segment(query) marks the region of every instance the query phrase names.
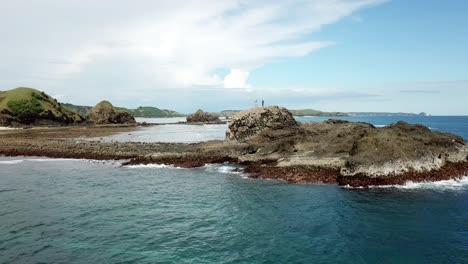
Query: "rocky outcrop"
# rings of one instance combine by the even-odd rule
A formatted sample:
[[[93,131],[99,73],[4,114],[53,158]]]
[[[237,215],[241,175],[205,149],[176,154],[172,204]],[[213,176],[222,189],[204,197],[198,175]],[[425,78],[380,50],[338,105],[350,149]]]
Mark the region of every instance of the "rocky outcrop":
[[[313,123],[297,123],[286,109],[277,107],[269,107],[262,109],[256,108],[245,111],[234,118],[227,132],[228,140],[206,142],[193,144],[125,143],[82,142],[78,144],[76,139],[95,131],[110,129],[122,129],[122,126],[96,126],[85,129],[64,129],[44,131],[28,131],[21,133],[0,135],[0,155],[43,155],[53,157],[69,157],[100,159],[131,159],[127,164],[170,164],[183,167],[196,167],[211,163],[235,162],[246,166],[243,171],[251,177],[278,179],[293,183],[336,183],[341,185],[362,186],[389,184],[403,184],[407,181],[432,181],[459,178],[468,174],[468,147],[464,139],[455,135],[431,131],[428,127],[400,122],[384,127],[377,128],[370,124],[335,120]]]
[[[414,125],[403,122],[399,122],[383,128],[370,130],[365,134],[353,142],[353,146],[349,153],[350,154],[341,173],[345,176],[352,176],[360,174],[365,174],[372,177],[384,177],[397,175],[412,171],[419,172],[437,170],[446,164],[466,160],[468,151],[463,138],[447,133],[433,132],[427,127],[420,125]]]
[[[186,121],[189,123],[206,123],[219,124],[223,123],[219,118],[219,117],[203,111],[203,110],[200,109],[195,112],[195,113],[188,116],[187,115]]]
[[[126,112],[116,110],[110,102],[106,101],[102,101],[92,108],[88,116],[88,121],[94,124],[100,124],[98,125],[107,124],[135,124],[136,122],[133,116]]]
[[[260,107],[254,108],[240,112],[233,116],[233,117],[226,132],[226,139],[231,141],[244,142],[251,140],[258,136],[261,136],[262,132],[268,132],[268,134],[263,134],[263,136],[270,139],[278,139],[283,137],[297,134],[300,130],[299,124],[296,121],[291,113],[287,109],[276,106],[272,106],[268,107]]]

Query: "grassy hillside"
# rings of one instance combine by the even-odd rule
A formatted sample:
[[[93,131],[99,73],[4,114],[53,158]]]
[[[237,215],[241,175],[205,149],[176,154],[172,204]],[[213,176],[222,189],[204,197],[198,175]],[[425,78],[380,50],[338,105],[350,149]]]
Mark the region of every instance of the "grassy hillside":
[[[35,89],[22,87],[11,90],[0,92],[0,120],[3,125],[7,125],[12,123],[30,124],[40,122],[51,122],[67,124],[84,121],[83,119],[79,114],[64,107],[55,99],[44,93]]]
[[[136,117],[182,117],[186,115],[184,115],[175,111],[164,109],[160,109],[155,107],[151,107],[145,106],[147,107],[139,107],[136,109],[132,109],[118,108],[116,109],[121,109],[122,111],[126,111]]]
[[[75,105],[68,103],[62,103],[62,107],[63,106],[75,112],[80,114],[80,115],[84,116],[88,115],[92,108],[91,106],[83,106]]]
[[[115,107],[117,110],[126,112],[136,117],[147,117],[151,118],[170,117],[181,117],[186,116],[175,111],[164,109],[160,109],[155,107],[151,107],[145,106],[147,107],[139,107],[136,109],[129,109],[121,107]],[[84,116],[88,115],[92,107],[90,106],[83,106],[66,103],[62,105],[69,109],[74,111]]]

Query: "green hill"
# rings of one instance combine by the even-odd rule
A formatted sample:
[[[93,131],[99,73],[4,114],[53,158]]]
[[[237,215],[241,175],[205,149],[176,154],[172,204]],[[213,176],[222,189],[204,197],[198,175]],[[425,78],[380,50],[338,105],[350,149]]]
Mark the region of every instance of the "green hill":
[[[159,118],[164,117],[184,117],[184,115],[175,111],[165,109],[161,109],[154,107],[145,106],[141,106],[136,109],[129,109],[121,107],[115,107],[117,110],[126,112],[130,114],[135,117]],[[69,109],[74,111],[86,117],[90,112],[92,108],[91,106],[83,106],[66,103],[62,105]]]
[[[126,111],[136,117],[182,117],[186,115],[184,115],[175,111],[165,109],[161,109],[154,107],[150,107],[146,106],[146,107],[141,106],[136,109],[132,109],[118,108],[116,109],[121,109],[122,111]]]
[[[89,106],[83,106],[75,105],[68,103],[62,103],[62,107],[63,106],[77,113],[78,113],[83,116],[87,116],[93,107]]]
[[[53,125],[77,123],[84,121],[83,117],[77,113],[63,106],[55,99],[43,92],[30,88],[20,87],[14,89],[0,92],[0,125]]]

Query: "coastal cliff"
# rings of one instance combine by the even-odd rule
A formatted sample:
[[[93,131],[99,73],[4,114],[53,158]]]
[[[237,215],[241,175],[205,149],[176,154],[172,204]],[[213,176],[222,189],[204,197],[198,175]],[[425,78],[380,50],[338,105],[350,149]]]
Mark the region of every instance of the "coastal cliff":
[[[316,123],[297,123],[287,109],[278,107],[266,107],[246,110],[235,115],[229,124],[225,140],[211,141],[193,144],[171,143],[108,143],[96,141],[76,141],[77,138],[99,136],[100,132],[115,133],[107,128],[68,129],[61,131],[31,131],[0,134],[0,155],[42,155],[52,157],[81,158],[102,160],[113,159],[127,159],[124,165],[145,164],[164,164],[187,168],[204,166],[205,164],[230,162],[244,165],[242,171],[251,177],[277,179],[293,183],[328,183],[353,186],[362,186],[396,184],[403,184],[407,181],[435,181],[462,177],[468,173],[468,145],[462,138],[452,134],[435,132],[421,125],[415,125],[402,122],[378,128],[366,123],[357,123],[338,120],[332,120]]]

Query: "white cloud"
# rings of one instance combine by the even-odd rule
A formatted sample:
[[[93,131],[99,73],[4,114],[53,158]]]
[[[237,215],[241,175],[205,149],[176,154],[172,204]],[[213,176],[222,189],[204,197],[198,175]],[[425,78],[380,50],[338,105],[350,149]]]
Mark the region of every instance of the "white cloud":
[[[248,78],[250,73],[247,71],[239,69],[231,69],[230,73],[225,76],[224,81],[224,87],[227,88],[239,88],[248,89],[252,87],[248,83]]]
[[[87,1],[71,0],[67,1],[45,0],[40,1],[18,0],[14,1],[0,0],[0,34],[2,38],[0,45],[0,77],[8,88],[23,85],[33,86],[54,93],[64,94],[82,103],[97,99],[89,95],[101,94],[111,100],[122,98],[131,93],[153,93],[161,89],[208,87],[251,88],[248,81],[249,73],[254,69],[268,63],[273,59],[283,57],[300,57],[331,44],[328,40],[321,41],[309,39],[310,34],[319,31],[322,27],[354,14],[359,9],[382,2],[382,0],[260,0],[256,1],[238,0],[187,0],[182,2],[170,0],[143,0],[133,1],[115,0]],[[215,73],[219,69],[234,69],[225,76]]]

